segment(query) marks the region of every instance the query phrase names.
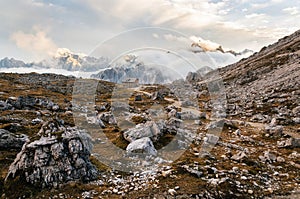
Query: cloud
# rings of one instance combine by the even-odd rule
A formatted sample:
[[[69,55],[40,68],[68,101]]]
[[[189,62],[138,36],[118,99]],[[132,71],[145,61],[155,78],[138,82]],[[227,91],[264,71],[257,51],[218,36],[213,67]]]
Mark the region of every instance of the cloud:
[[[221,45],[216,43],[209,40],[205,40],[199,37],[193,36],[190,37],[190,38],[193,42],[193,46],[196,46],[200,47],[205,51],[215,51],[220,48]]]
[[[132,0],[111,0],[106,2],[95,0],[87,0],[88,5],[90,5],[90,8],[96,11],[101,15],[105,13],[111,17],[111,19],[118,19],[117,21],[125,26],[135,24],[148,24],[145,26],[171,26],[174,28],[199,28],[216,22],[222,18],[219,15],[220,13],[225,14],[229,9],[223,9],[224,2],[212,3],[207,1],[181,0],[150,0],[152,1],[144,0],[140,0],[137,7],[137,2]]]
[[[33,54],[37,54],[37,56],[40,56],[45,57],[51,55],[53,55],[57,49],[57,45],[53,42],[51,38],[49,38],[46,32],[36,27],[33,28],[33,33],[25,33],[22,31],[18,31],[13,33],[10,38],[14,41],[18,48],[20,48]]]
[[[142,0],[138,1],[132,0],[111,0],[107,1],[91,0],[73,0],[69,1],[47,0],[19,0],[15,1],[0,1],[1,20],[0,35],[0,56],[9,56],[31,60],[34,54],[36,59],[38,55],[46,56],[57,47],[65,47],[75,51],[90,53],[99,43],[124,31],[136,28],[153,26],[176,30],[189,36],[196,35],[238,51],[248,48],[258,50],[263,46],[274,42],[278,39],[299,29],[300,9],[293,1],[273,0],[243,0],[239,1],[219,0]],[[154,35],[152,36],[159,41],[164,35]],[[132,41],[125,41],[128,43],[137,42],[135,37]],[[41,28],[30,29],[36,25]]]
[[[291,15],[295,15],[299,14],[299,11],[297,7],[287,7],[289,8],[285,8],[284,7],[283,12],[287,13]]]
[[[262,18],[266,16],[267,15],[260,13],[262,14],[255,13],[254,13],[244,16],[248,19],[258,18]]]

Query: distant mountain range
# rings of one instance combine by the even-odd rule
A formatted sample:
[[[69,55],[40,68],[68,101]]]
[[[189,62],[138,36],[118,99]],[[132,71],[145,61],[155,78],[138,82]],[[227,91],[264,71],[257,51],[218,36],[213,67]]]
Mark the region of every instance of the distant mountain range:
[[[107,67],[109,62],[107,58],[100,57],[100,58],[91,57],[80,53],[74,53],[69,50],[70,49],[63,48],[59,48],[56,53],[57,54],[48,60],[44,60],[39,62],[23,63],[25,62],[18,60],[13,59],[15,58],[7,58],[7,57],[1,60],[0,61],[0,68],[19,68],[23,67],[30,68],[39,68],[50,69],[48,68],[63,69],[69,71],[73,71],[94,72],[100,70],[98,69],[103,69]]]
[[[90,77],[118,83],[127,78],[134,77],[139,78],[141,83],[164,83],[172,81],[179,78],[178,74],[185,76],[189,71],[185,71],[177,70],[177,74],[168,69],[164,69],[161,65],[167,65],[175,61],[166,54],[161,57],[157,57],[155,54],[145,55],[136,54],[122,56],[122,59],[112,63],[110,59],[105,57],[94,57],[79,53],[75,53],[65,48],[59,48],[54,56],[49,59],[38,62],[25,63],[25,62],[11,58],[5,58],[0,61],[0,69],[25,68],[23,71],[31,72],[31,70],[36,69],[40,71],[52,73],[54,69],[71,72],[77,72],[76,76],[86,73],[90,73],[83,77]],[[186,46],[186,48],[179,51],[182,56],[188,59],[191,58],[198,60],[201,67],[208,65],[213,68],[217,68],[234,63],[242,58],[249,56],[254,52],[247,49],[241,52],[237,52],[230,50],[225,51],[221,45],[208,41],[197,38],[191,38],[192,42],[191,46]],[[154,59],[159,67],[151,65],[149,61]],[[214,61],[207,62],[203,61],[205,56],[208,57]],[[16,72],[21,72],[21,70],[16,70]]]

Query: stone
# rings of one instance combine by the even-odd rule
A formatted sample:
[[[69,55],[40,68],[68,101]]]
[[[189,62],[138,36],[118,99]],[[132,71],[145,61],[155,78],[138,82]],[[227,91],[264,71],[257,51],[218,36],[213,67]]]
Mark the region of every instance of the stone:
[[[135,101],[142,101],[142,95],[136,95],[135,97]]]
[[[242,152],[239,152],[231,157],[232,160],[239,162],[246,158],[247,158],[247,156],[245,152],[241,151]]]
[[[175,196],[177,192],[176,191],[175,189],[169,189],[168,192],[170,195]]]
[[[173,109],[169,111],[168,114],[168,118],[170,118],[174,117],[180,119],[181,117],[180,113],[176,111],[178,110],[175,109]]]
[[[4,111],[5,110],[9,110],[13,108],[12,105],[6,102],[2,101],[0,101],[0,110]]]
[[[199,120],[199,115],[197,114],[195,114],[190,111],[184,111],[186,112],[182,112],[178,113],[180,114],[180,119],[185,120]]]
[[[105,122],[112,125],[116,125],[117,123],[117,122],[114,116],[111,112],[106,112],[101,114],[100,114],[99,118],[104,122]]]
[[[31,96],[19,96],[15,102],[16,103],[12,104],[16,109],[31,109],[36,105],[36,101],[37,99]]]
[[[10,165],[8,173],[5,180],[7,180],[14,178],[18,175],[23,178],[29,183],[37,187],[57,187],[70,181],[76,181],[85,182],[97,179],[98,175],[98,171],[92,164],[89,159],[90,153],[92,149],[91,138],[85,131],[77,129],[76,127],[63,127],[55,121],[47,123],[47,127],[52,126],[54,128],[59,127],[59,129],[63,129],[60,134],[53,134],[46,137],[41,135],[40,139],[24,144],[21,151],[17,156],[13,163]],[[42,128],[41,132],[45,130]]]
[[[152,96],[152,100],[157,100],[161,101],[164,100],[164,97],[162,93],[157,91],[153,93]]]
[[[199,178],[203,175],[203,172],[197,170],[189,167],[188,165],[183,165],[182,168],[183,168],[189,173]]]
[[[300,146],[300,138],[292,138],[292,147],[295,148],[299,148]]]
[[[155,122],[151,121],[147,121],[146,123],[142,123],[135,126],[135,127],[128,130],[123,133],[124,138],[128,141],[131,142],[132,142],[138,139],[146,137],[150,138],[154,141],[157,141],[159,138],[161,134],[160,128],[159,127]]]
[[[292,137],[288,139],[283,141],[279,141],[277,142],[277,146],[280,148],[299,148],[300,146],[300,138],[296,138]]]
[[[145,137],[143,138],[142,138],[135,140],[128,145],[126,149],[127,152],[130,153],[137,153],[149,155],[153,155],[156,156],[157,154],[157,152],[150,138],[146,137]]]
[[[225,121],[226,120],[216,120],[218,121],[213,121],[208,124],[205,128],[206,130],[221,129],[223,128]]]
[[[259,158],[262,162],[266,162],[271,163],[275,162],[277,159],[276,155],[272,153],[269,151],[265,151],[263,156],[259,156]]]
[[[166,124],[168,128],[173,129],[182,128],[183,124],[183,121],[180,119],[178,119],[173,117],[171,118],[170,119],[166,121]]]
[[[277,124],[277,120],[278,119],[274,118],[270,121],[272,122],[268,125],[271,127],[275,127]]]
[[[91,124],[99,125],[101,128],[105,128],[106,126],[101,119],[98,118],[100,117],[91,116],[93,117],[88,117],[86,118],[88,123]]]
[[[190,82],[191,83],[195,82],[199,82],[203,80],[203,75],[201,73],[197,72],[189,72],[186,77],[186,81]]]
[[[238,130],[234,131],[234,135],[239,136],[241,136],[241,130],[240,129],[236,129]]]
[[[265,133],[270,135],[272,137],[277,138],[282,137],[283,133],[283,127],[281,126],[277,126],[273,123],[270,123],[272,124],[266,126],[265,129]]]
[[[52,106],[52,110],[54,111],[58,111],[60,109],[59,105],[55,104]]]
[[[24,144],[29,141],[29,139],[27,135],[21,134],[15,134],[3,129],[0,129],[0,149],[21,149]]]
[[[296,116],[300,117],[300,106],[298,106],[292,109],[292,111],[293,115]]]
[[[282,157],[278,156],[276,160],[277,162],[281,162],[281,163],[285,162],[285,159]]]
[[[43,120],[38,118],[36,118],[32,120],[31,123],[35,125],[38,124],[43,123]]]
[[[300,117],[296,117],[291,120],[296,124],[300,124]]]
[[[260,114],[255,114],[257,115],[252,116],[250,120],[250,121],[255,122],[265,122],[266,121],[266,117],[264,115]]]
[[[218,136],[211,134],[207,134],[205,138],[204,139],[205,142],[209,144],[216,144],[218,142],[219,138]]]

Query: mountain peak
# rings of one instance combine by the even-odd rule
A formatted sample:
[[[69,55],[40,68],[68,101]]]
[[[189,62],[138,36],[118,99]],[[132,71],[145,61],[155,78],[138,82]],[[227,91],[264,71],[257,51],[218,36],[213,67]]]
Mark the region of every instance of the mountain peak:
[[[65,57],[74,56],[72,55],[77,55],[77,56],[82,58],[87,56],[86,54],[82,53],[75,53],[70,50],[67,48],[58,48],[54,56],[56,58]]]

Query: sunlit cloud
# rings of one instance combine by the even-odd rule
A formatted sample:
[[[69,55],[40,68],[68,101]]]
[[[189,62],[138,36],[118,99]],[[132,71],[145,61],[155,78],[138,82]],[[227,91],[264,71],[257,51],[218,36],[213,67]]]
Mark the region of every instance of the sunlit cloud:
[[[29,56],[28,59],[46,56],[56,48],[68,48],[76,52],[83,52],[87,54],[101,42],[120,33],[134,28],[154,26],[171,29],[181,32],[188,36],[195,35],[235,50],[239,51],[245,48],[251,48],[258,51],[263,46],[274,42],[278,39],[299,29],[300,9],[293,1],[281,0],[243,0],[239,1],[217,0],[142,0],[138,1],[130,0],[112,0],[108,1],[90,0],[59,1],[53,0],[17,0],[13,1],[0,1],[0,7],[1,13],[0,18],[2,23],[0,29],[0,57],[10,56],[18,58],[23,54],[22,58]],[[33,26],[38,26],[40,30],[31,30]],[[42,41],[37,44],[34,40]],[[34,47],[29,48],[30,44]],[[126,41],[129,43],[134,41]]]
[[[50,55],[54,55],[54,53],[57,49],[57,45],[54,43],[52,39],[48,37],[47,33],[37,27],[33,27],[33,33],[24,33],[23,31],[19,31],[12,33],[11,38],[16,44],[18,48],[28,51],[35,55],[39,57],[46,57]]]

